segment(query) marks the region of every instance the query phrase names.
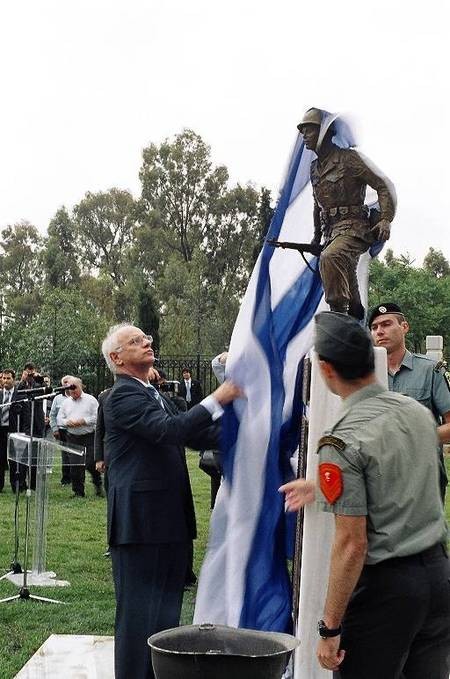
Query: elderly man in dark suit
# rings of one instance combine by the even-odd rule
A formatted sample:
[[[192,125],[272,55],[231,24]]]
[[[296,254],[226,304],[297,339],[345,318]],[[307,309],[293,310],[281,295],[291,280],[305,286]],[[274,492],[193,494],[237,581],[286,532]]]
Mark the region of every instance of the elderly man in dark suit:
[[[148,380],[149,370],[153,365],[152,338],[132,325],[121,325],[111,329],[102,346],[104,357],[117,379],[104,406],[109,485],[108,494],[108,538],[111,551],[116,600],[115,649],[115,679],[150,679],[154,678],[147,638],[153,633],[178,625],[181,608],[190,540],[195,536],[195,515],[188,473],[183,449],[184,445],[200,448],[217,446],[218,431],[214,422],[222,414],[222,407],[240,394],[236,385],[226,382],[212,394],[188,412],[175,414]]]

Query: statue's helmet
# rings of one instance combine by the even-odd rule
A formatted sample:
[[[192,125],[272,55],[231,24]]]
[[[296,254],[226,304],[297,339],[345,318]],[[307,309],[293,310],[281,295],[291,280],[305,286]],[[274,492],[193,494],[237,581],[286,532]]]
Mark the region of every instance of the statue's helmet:
[[[302,133],[303,129],[302,129],[304,125],[308,124],[312,124],[317,125],[320,127],[322,123],[322,116],[323,112],[317,108],[309,108],[305,113],[302,119],[298,125],[297,124],[297,129]]]

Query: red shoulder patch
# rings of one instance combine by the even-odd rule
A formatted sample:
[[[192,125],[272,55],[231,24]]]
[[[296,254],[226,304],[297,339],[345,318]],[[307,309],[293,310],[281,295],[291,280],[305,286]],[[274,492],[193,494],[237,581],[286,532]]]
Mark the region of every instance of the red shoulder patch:
[[[334,504],[338,498],[342,495],[343,489],[343,482],[342,471],[338,465],[331,463],[321,463],[319,466],[319,476],[320,488],[323,494],[330,504]]]

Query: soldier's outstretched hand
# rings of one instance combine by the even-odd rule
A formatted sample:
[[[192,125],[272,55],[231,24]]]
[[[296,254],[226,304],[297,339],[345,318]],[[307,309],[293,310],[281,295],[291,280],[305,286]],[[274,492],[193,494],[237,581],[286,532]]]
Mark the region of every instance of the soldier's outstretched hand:
[[[316,485],[314,481],[303,479],[297,479],[295,480],[283,485],[279,488],[279,492],[285,493],[286,504],[289,511],[298,511],[299,509],[307,504],[314,502]]]

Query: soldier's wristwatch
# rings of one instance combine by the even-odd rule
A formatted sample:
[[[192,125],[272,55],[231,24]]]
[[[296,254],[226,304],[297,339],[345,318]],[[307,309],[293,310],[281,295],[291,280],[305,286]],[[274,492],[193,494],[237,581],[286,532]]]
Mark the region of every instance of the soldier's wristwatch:
[[[317,627],[319,635],[322,639],[324,639],[335,637],[341,634],[342,630],[342,626],[341,625],[337,628],[332,629],[328,628],[323,620],[319,620]]]

